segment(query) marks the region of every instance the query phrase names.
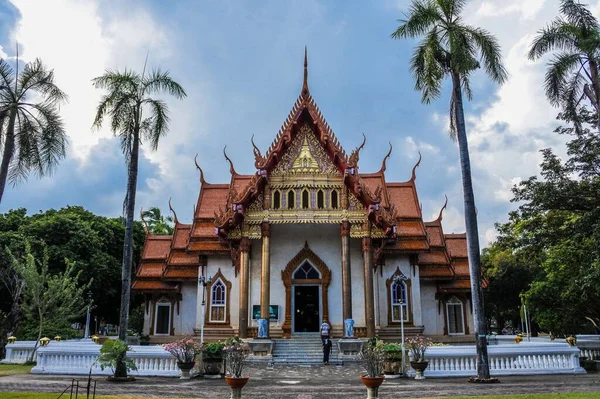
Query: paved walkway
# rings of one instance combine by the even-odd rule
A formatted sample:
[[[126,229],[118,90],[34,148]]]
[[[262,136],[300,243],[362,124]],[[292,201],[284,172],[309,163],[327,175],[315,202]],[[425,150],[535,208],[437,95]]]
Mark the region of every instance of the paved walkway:
[[[244,398],[255,399],[261,398],[276,399],[350,399],[366,397],[366,390],[359,379],[361,368],[355,365],[345,366],[276,366],[271,369],[264,367],[248,367],[248,373],[252,378],[244,390]],[[422,381],[407,379],[386,380],[380,389],[380,399],[438,397],[456,395],[483,395],[506,394],[583,392],[600,392],[600,373],[582,375],[561,375],[502,377],[500,384],[484,385],[466,383],[466,378],[430,379]],[[198,378],[190,380],[182,380],[172,378],[140,377],[133,383],[110,383],[98,378],[97,395],[135,395],[159,398],[195,398],[200,399],[229,398],[229,389],[222,379],[214,380]],[[73,377],[65,376],[31,375],[0,376],[0,391],[15,391],[60,392],[68,385]],[[77,378],[86,379],[82,376]]]

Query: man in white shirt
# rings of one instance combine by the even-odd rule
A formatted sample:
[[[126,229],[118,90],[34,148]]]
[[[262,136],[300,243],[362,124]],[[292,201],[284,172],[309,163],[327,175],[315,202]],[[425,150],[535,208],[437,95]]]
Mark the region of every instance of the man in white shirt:
[[[329,339],[330,337],[330,325],[327,321],[323,321],[322,325],[321,326],[320,333],[321,339],[323,344],[325,344],[325,339]]]

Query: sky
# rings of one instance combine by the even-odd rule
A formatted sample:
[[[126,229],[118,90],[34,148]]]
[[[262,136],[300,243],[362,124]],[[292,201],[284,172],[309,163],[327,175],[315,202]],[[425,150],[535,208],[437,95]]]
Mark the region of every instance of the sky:
[[[325,118],[348,153],[360,143],[364,132],[368,139],[360,160],[360,172],[377,172],[391,142],[394,151],[387,163],[387,181],[407,181],[420,151],[422,155],[416,182],[425,221],[436,218],[447,194],[449,201],[442,222],[446,233],[464,232],[462,187],[457,145],[448,136],[449,84],[438,101],[423,105],[408,66],[416,41],[389,38],[411,3],[407,0],[326,1],[322,0],[260,1],[182,0],[171,2],[156,0],[0,0],[0,56],[13,63],[18,42],[20,59],[27,62],[39,57],[55,72],[57,85],[69,95],[69,103],[60,107],[69,137],[68,153],[54,175],[40,179],[33,176],[17,187],[8,186],[0,208],[0,212],[23,207],[31,213],[78,204],[96,213],[113,217],[121,215],[126,185],[126,168],[119,144],[108,129],[90,129],[102,91],[93,88],[90,80],[109,69],[142,69],[147,56],[149,67],[167,69],[189,94],[185,100],[167,99],[171,118],[170,130],[154,153],[147,145],[142,147],[136,208],[157,206],[167,213],[169,197],[180,221],[191,223],[200,184],[194,161],[195,154],[208,182],[228,184],[231,174],[221,151],[225,145],[238,173],[255,173],[250,136],[265,153],[295,102],[302,85],[304,46],[308,48],[310,90]],[[564,155],[564,139],[553,132],[558,111],[547,103],[542,87],[547,58],[532,63],[525,55],[537,31],[558,14],[558,0],[470,0],[463,13],[465,22],[488,30],[498,37],[510,79],[501,87],[491,83],[481,71],[472,78],[473,99],[465,108],[481,244],[486,247],[495,237],[495,222],[505,222],[517,204],[511,202],[511,186],[539,172],[540,150],[549,147]],[[600,15],[600,0],[588,0],[595,15]]]

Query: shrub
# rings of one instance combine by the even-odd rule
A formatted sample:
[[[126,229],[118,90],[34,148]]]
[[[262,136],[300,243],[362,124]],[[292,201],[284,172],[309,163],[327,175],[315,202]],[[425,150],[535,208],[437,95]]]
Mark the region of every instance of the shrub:
[[[97,361],[103,371],[106,367],[110,367],[113,372],[114,377],[119,378],[126,378],[129,370],[138,370],[133,360],[126,355],[128,350],[130,349],[124,341],[118,340],[112,340],[108,339],[102,346],[100,352],[101,354]]]
[[[227,345],[220,341],[218,342],[211,342],[202,344],[200,349],[202,353],[203,359],[223,359],[223,348]]]

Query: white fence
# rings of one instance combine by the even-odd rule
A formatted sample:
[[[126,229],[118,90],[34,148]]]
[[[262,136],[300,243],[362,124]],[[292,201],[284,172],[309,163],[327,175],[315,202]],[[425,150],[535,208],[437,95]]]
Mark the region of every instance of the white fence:
[[[37,351],[37,365],[31,369],[31,373],[36,374],[87,374],[91,371],[95,375],[111,375],[112,371],[109,367],[102,370],[96,361],[100,354],[101,346],[90,341],[64,341],[58,342],[52,341],[45,347],[39,347]],[[128,374],[136,376],[179,376],[180,372],[177,366],[175,357],[160,346],[130,346],[131,350],[126,354],[133,360],[137,367],[137,371],[132,371]],[[18,341],[6,346],[7,357],[1,363],[24,363],[30,355],[34,346],[34,341]]]
[[[552,374],[571,374],[586,373],[579,363],[579,349],[562,343],[522,343],[518,345],[488,345],[488,350],[490,365],[490,372],[492,376],[511,375]],[[455,377],[476,375],[476,346],[442,346],[440,347],[431,347],[427,349],[425,356],[429,364],[424,374],[427,377]],[[414,376],[414,370],[411,371]]]

